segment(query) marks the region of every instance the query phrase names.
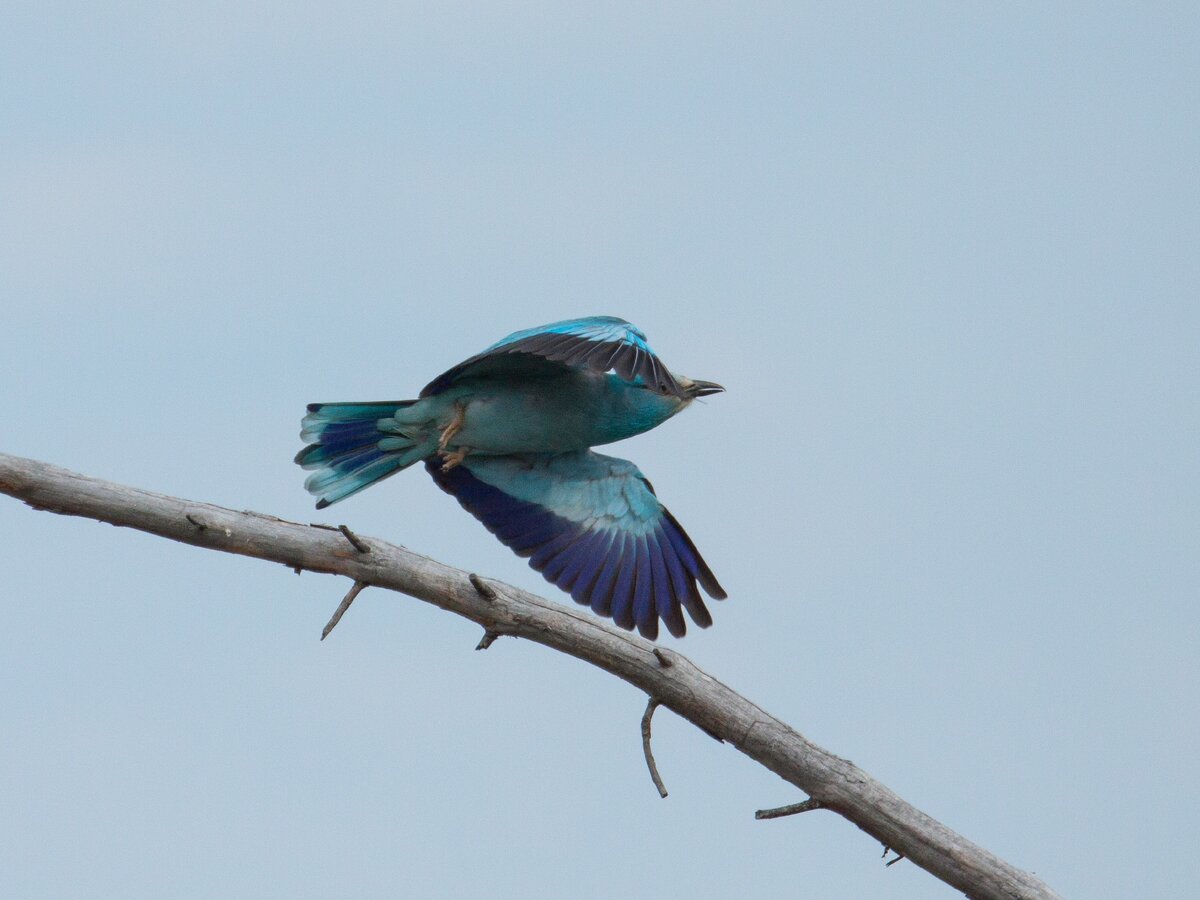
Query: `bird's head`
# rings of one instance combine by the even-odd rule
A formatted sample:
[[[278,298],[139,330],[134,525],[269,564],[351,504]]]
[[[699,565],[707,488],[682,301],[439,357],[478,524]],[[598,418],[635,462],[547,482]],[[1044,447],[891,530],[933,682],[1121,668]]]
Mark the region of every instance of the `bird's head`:
[[[719,393],[725,390],[723,386],[713,382],[691,379],[685,376],[675,375],[676,380],[682,389],[685,397],[689,402],[699,397]]]

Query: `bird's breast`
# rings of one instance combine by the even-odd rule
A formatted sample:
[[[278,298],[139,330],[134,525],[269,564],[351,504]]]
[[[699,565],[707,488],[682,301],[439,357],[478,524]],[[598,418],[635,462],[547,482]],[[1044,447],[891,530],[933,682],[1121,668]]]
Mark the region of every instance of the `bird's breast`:
[[[518,382],[482,381],[457,387],[455,401],[463,406],[463,426],[451,443],[477,452],[494,454],[564,452],[610,443],[644,432],[665,420],[681,407],[679,401],[627,383],[611,375],[571,371],[562,377]]]

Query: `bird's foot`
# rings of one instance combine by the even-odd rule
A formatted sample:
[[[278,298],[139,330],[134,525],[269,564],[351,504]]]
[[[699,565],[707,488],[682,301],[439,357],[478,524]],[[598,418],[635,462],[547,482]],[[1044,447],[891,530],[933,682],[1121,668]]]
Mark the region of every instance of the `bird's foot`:
[[[444,453],[451,440],[463,427],[465,420],[465,408],[463,404],[456,402],[454,406],[454,415],[451,421],[443,430],[440,436],[438,447],[439,453]],[[457,461],[462,462],[461,458]]]
[[[460,447],[453,452],[444,450],[439,451],[439,455],[442,460],[441,471],[447,472],[461,464],[469,453],[468,448]]]

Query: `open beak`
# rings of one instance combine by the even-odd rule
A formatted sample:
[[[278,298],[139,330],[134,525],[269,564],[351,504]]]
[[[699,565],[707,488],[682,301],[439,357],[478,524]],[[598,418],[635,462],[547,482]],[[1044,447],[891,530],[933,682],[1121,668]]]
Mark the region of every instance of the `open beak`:
[[[725,391],[724,387],[717,383],[699,380],[694,380],[688,388],[689,394],[693,397],[698,397],[710,395]]]

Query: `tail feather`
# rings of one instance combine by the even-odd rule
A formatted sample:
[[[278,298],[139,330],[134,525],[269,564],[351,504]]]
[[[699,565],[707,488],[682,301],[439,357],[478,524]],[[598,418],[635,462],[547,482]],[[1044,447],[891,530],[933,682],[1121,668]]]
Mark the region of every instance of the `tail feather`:
[[[378,403],[310,404],[302,422],[301,439],[311,442],[296,455],[295,462],[311,473],[305,481],[306,490],[318,497],[317,508],[321,509],[348,497],[426,457],[436,449],[436,442],[431,443],[415,429],[397,423],[396,414],[420,401],[397,401]]]

